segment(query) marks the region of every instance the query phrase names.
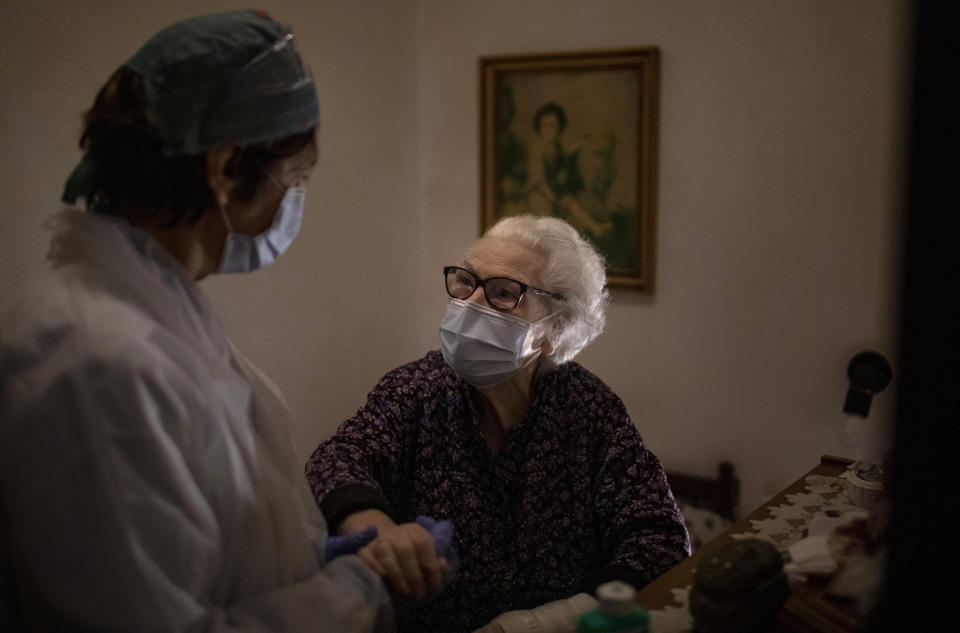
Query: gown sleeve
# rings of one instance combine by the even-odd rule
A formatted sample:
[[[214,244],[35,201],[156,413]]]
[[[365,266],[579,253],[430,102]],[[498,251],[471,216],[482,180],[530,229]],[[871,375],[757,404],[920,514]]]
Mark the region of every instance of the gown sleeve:
[[[345,556],[325,566],[315,559],[285,565],[251,550],[243,566],[249,581],[242,592],[233,591],[236,561],[225,557],[224,537],[230,530],[244,530],[243,516],[218,516],[211,500],[234,496],[252,499],[252,504],[228,503],[217,507],[246,508],[256,512],[284,512],[275,499],[264,498],[230,456],[230,447],[219,441],[210,402],[215,396],[202,390],[183,372],[155,357],[152,364],[90,363],[47,377],[36,375],[3,380],[3,421],[0,425],[0,496],[7,534],[4,546],[14,575],[20,615],[29,630],[128,631],[279,631],[389,631],[393,617],[385,585],[355,556]],[[273,533],[274,538],[296,540],[300,533]]]

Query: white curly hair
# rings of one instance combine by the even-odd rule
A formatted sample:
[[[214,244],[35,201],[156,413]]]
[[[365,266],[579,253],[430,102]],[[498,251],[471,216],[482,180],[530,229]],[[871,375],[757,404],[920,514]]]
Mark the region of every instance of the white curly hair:
[[[527,215],[519,215],[502,219],[485,233],[481,239],[491,238],[518,242],[538,255],[539,264],[536,273],[542,288],[564,296],[566,301],[551,300],[560,316],[555,322],[550,338],[554,353],[542,359],[543,368],[548,370],[571,360],[604,330],[606,319],[605,310],[609,301],[604,260],[594,247],[588,242],[567,222],[554,217]]]

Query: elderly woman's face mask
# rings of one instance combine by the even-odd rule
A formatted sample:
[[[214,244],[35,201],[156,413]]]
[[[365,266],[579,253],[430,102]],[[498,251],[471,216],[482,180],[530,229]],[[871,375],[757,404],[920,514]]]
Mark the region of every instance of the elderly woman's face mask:
[[[552,314],[532,323],[497,311],[493,309],[451,297],[440,325],[441,350],[447,364],[464,380],[477,388],[489,388],[507,381],[525,368],[529,367],[541,354],[541,349],[552,319],[558,315]]]

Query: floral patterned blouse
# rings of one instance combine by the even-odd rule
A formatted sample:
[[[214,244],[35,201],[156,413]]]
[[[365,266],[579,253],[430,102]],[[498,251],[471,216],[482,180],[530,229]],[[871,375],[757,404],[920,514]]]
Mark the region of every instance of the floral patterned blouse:
[[[472,388],[449,368],[438,351],[432,353],[388,373],[370,393],[366,405],[315,450],[306,467],[307,478],[333,533],[346,515],[364,508],[381,508],[397,522],[413,521],[420,514],[452,521],[460,568],[452,583],[437,597],[414,608],[398,608],[398,632],[416,633],[473,631],[505,611],[531,608],[584,591],[616,577],[640,588],[690,554],[689,537],[659,461],[643,444],[621,401],[601,380],[573,361],[534,379],[532,404],[526,419],[506,434],[498,454],[492,454],[479,428]]]

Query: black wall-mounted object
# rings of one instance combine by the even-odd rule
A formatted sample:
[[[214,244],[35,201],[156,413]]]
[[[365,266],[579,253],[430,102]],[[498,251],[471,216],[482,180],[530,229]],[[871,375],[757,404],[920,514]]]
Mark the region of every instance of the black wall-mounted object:
[[[892,378],[892,368],[886,358],[877,352],[868,350],[859,353],[850,360],[847,369],[847,375],[850,382],[843,408],[844,412],[864,417],[868,415],[873,395],[887,387]]]

